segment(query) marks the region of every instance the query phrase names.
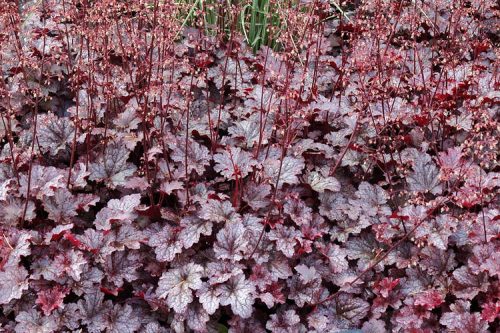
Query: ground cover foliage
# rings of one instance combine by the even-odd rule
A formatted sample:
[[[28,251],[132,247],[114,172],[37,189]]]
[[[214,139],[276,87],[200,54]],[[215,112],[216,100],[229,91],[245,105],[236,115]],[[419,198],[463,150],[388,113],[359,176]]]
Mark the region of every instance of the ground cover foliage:
[[[498,4],[493,1],[250,1],[126,1],[52,0],[21,2],[0,0],[0,26],[0,331],[5,332],[283,332],[493,332],[499,329],[500,225],[497,191],[499,186],[498,145]]]

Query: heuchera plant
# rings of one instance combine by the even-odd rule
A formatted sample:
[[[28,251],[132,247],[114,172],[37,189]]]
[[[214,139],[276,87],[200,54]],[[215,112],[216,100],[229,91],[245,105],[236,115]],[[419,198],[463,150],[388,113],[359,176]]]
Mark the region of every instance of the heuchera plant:
[[[499,330],[500,288],[499,140],[498,3],[490,0],[450,1],[269,1],[282,25],[271,25],[267,34],[273,47],[248,45],[243,17],[247,9],[245,1],[181,3],[168,0],[130,1],[49,0],[21,1],[0,0],[0,332],[150,332],[278,332],[494,332]],[[217,24],[208,26],[204,13],[220,14]],[[190,22],[179,15],[188,12]]]

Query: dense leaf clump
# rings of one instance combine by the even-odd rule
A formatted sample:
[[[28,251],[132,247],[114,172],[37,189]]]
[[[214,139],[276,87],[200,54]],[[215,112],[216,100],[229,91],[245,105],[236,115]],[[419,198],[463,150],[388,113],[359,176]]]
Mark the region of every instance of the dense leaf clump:
[[[494,1],[350,1],[332,4],[326,1],[271,1],[282,24],[270,26],[265,36],[272,47],[246,44],[240,19],[245,2],[198,2],[192,8],[173,1],[107,1],[43,0],[20,3],[0,0],[0,293],[0,331],[5,332],[256,332],[435,332],[492,332],[499,329],[500,295],[499,141],[498,4]],[[207,13],[222,15],[230,21],[208,26]],[[189,24],[179,14],[189,12]]]

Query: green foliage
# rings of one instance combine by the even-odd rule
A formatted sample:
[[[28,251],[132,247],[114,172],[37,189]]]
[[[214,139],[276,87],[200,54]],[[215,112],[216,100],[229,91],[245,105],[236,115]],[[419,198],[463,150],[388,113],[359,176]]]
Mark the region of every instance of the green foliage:
[[[305,6],[300,4],[298,0],[273,1],[271,0],[227,0],[223,1],[211,0],[182,0],[177,3],[179,7],[179,18],[183,22],[182,27],[189,26],[196,26],[203,27],[208,35],[215,35],[221,33],[228,38],[235,32],[241,33],[254,52],[258,50],[262,45],[266,45],[276,49],[280,46],[278,39],[283,33],[287,29],[288,23],[287,15],[291,12],[296,11],[304,11]]]
[[[220,323],[217,324],[217,329],[218,333],[228,333],[228,328],[224,325]]]

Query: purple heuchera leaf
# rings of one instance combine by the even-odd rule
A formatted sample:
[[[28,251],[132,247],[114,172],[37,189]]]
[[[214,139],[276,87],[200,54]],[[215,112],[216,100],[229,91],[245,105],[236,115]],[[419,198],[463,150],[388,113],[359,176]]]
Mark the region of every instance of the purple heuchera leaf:
[[[39,200],[43,200],[43,197],[49,197],[54,195],[56,191],[66,186],[64,182],[65,175],[60,170],[53,167],[46,167],[39,165],[34,165],[32,169],[31,177],[23,173],[20,177],[20,187],[19,191],[24,194],[28,193],[28,184],[29,178],[31,178],[30,190],[30,195],[37,197]]]
[[[209,276],[209,280],[210,284],[215,285],[228,281],[232,277],[243,273],[244,265],[234,262],[218,260],[214,262],[209,262],[207,265],[207,275]]]
[[[256,165],[256,161],[252,158],[251,154],[247,152],[242,150],[238,147],[230,147],[221,153],[214,155],[214,159],[215,163],[214,169],[228,179],[238,179],[246,177],[249,173],[254,165]]]
[[[316,172],[310,172],[307,177],[307,182],[315,192],[322,193],[326,191],[336,192],[340,190],[340,183],[333,177],[328,177],[330,176],[324,177],[320,172],[314,171]]]
[[[288,298],[292,300],[296,303],[298,307],[302,307],[307,304],[311,304],[317,301],[319,296],[321,292],[321,284],[322,280],[321,277],[314,267],[308,267],[304,265],[298,265],[295,269],[298,274],[293,275],[292,278],[287,281],[288,287],[290,288],[290,292]]]
[[[179,232],[174,228],[166,225],[162,228],[158,230],[158,226],[154,226],[157,228],[151,230],[152,233],[147,244],[153,248],[156,255],[156,259],[161,262],[169,262],[173,260],[177,254],[181,253],[183,244],[179,238]]]
[[[271,318],[266,324],[267,329],[274,333],[281,333],[298,332],[305,329],[300,323],[300,317],[296,314],[295,310],[288,310],[283,312],[271,315],[270,318]]]
[[[325,305],[324,312],[330,319],[331,329],[335,328],[336,330],[347,329],[351,329],[357,327],[361,321],[368,313],[371,305],[362,299],[346,293],[341,293],[338,297],[333,300],[331,304]]]
[[[321,252],[328,260],[330,270],[334,273],[339,273],[344,271],[348,269],[349,265],[347,259],[347,251],[336,244],[331,244],[333,245],[328,245],[324,248],[320,250]]]
[[[206,325],[210,318],[209,314],[205,310],[200,304],[196,303],[189,306],[187,310],[186,319],[188,327],[195,331],[204,331],[207,329],[207,325]]]
[[[135,209],[140,203],[141,194],[133,194],[125,196],[120,199],[113,199],[108,202],[107,206],[99,211],[96,216],[95,223],[97,229],[102,230],[107,230],[111,229],[111,223],[121,222],[121,224],[130,223],[137,217],[137,212],[136,214]]]
[[[469,300],[473,298],[480,292],[486,292],[488,284],[488,277],[486,273],[473,274],[468,266],[463,266],[453,271],[453,278],[455,283],[453,284],[454,290],[454,295],[459,298]]]
[[[282,161],[273,159],[269,159],[264,162],[264,171],[266,176],[269,177],[271,183],[276,187],[281,188],[285,184],[297,184],[299,181],[297,175],[302,173],[302,171],[305,165],[303,158],[297,158],[289,156],[285,156]]]
[[[117,287],[122,287],[124,281],[131,282],[139,278],[139,274],[135,271],[142,266],[139,259],[141,259],[137,253],[128,253],[125,251],[118,251],[106,257],[103,266],[103,270],[107,277],[107,280],[112,283]]]
[[[65,274],[74,280],[79,281],[83,272],[83,267],[87,262],[81,251],[70,250],[64,253],[61,253],[55,257],[53,261],[49,270],[51,276],[46,276],[47,279],[52,279],[57,280],[57,278],[61,277]]]
[[[45,316],[49,316],[53,310],[60,308],[60,309],[64,308],[63,300],[70,288],[61,287],[60,285],[56,285],[55,287],[48,289],[43,290],[38,293],[36,303],[40,305],[41,309]]]
[[[289,215],[292,220],[299,226],[304,225],[308,225],[312,219],[312,208],[308,207],[303,200],[294,195],[289,198],[285,202],[283,208],[284,212]]]
[[[488,332],[488,323],[480,318],[480,314],[476,312],[477,313],[469,313],[470,309],[470,303],[466,301],[458,301],[453,304],[450,307],[451,312],[447,312],[443,314],[440,320],[440,324],[446,326],[450,330],[458,330],[469,333],[476,332]]]
[[[50,219],[58,223],[70,223],[74,217],[78,215],[77,210],[88,211],[89,207],[95,205],[99,199],[98,197],[90,194],[79,195],[75,196],[65,188],[63,188],[55,193],[54,195],[44,200],[43,205],[45,210],[48,214]]]
[[[243,318],[249,318],[253,311],[255,287],[250,281],[246,280],[244,274],[240,274],[230,278],[227,282],[223,284],[219,287],[220,293],[220,305],[230,305],[233,312]]]
[[[496,275],[498,278],[500,275],[500,243],[487,243],[485,244],[479,244],[473,247],[473,257],[469,259],[469,266],[474,274],[478,274],[481,272],[486,272],[492,277]]]
[[[0,304],[7,304],[12,300],[21,298],[24,291],[28,289],[29,283],[27,279],[28,275],[27,271],[24,267],[15,265],[5,266],[0,270],[0,281],[3,281],[0,285]]]
[[[103,181],[112,188],[114,188],[119,185],[124,185],[127,177],[132,176],[136,170],[136,166],[126,161],[129,157],[129,153],[124,142],[120,141],[112,141],[106,145],[106,149],[104,152],[94,163],[90,164],[89,169],[90,175],[88,179],[98,181]]]
[[[184,184],[182,182],[178,181],[173,181],[171,182],[164,182],[161,184],[160,191],[168,195],[172,194],[173,192],[177,190],[181,190],[184,188]]]
[[[178,138],[175,143],[169,143],[170,147],[173,151],[171,155],[172,160],[179,163],[180,167],[180,172],[184,174],[186,167],[188,172],[194,171],[199,175],[203,174],[205,170],[205,166],[209,165],[209,150],[195,141],[190,138],[186,151],[186,146],[184,138]],[[187,166],[185,163],[186,153],[187,155]]]
[[[258,114],[254,113],[247,119],[237,121],[234,125],[228,128],[228,131],[232,137],[236,139],[241,141],[243,146],[247,148],[251,148],[252,147],[259,142],[260,133],[259,118]],[[266,123],[265,127],[263,130],[261,141],[262,144],[267,144],[271,131],[270,123]]]
[[[35,210],[35,204],[31,201],[25,202],[27,201],[16,198],[11,197],[4,201],[0,202],[0,218],[1,220],[0,225],[7,226],[14,226],[20,221],[20,217],[24,215],[26,221],[31,221],[36,217]]]
[[[166,298],[168,306],[178,313],[183,313],[186,309],[189,303],[193,302],[193,291],[201,288],[202,284],[201,277],[202,277],[203,269],[200,265],[190,263],[180,268],[172,269],[162,274],[159,281],[156,293],[160,298]]]
[[[411,190],[415,191],[428,192],[435,194],[441,194],[442,188],[439,178],[439,170],[436,166],[429,155],[424,153],[418,153],[415,157],[413,168],[413,172],[408,178],[408,182]]]
[[[238,261],[242,259],[246,251],[248,242],[245,236],[245,229],[242,223],[238,222],[234,222],[232,223],[227,223],[225,227],[217,234],[217,241],[214,245],[214,250],[217,258],[221,259],[225,259],[234,261]]]
[[[106,312],[103,317],[104,323],[106,328],[106,332],[113,333],[132,333],[137,332],[141,325],[141,321],[137,314],[133,310],[131,306],[127,304],[123,306],[119,304],[116,304]],[[112,302],[106,301],[110,304]]]
[[[43,114],[38,117],[39,126],[38,137],[38,142],[40,146],[44,151],[48,151],[51,155],[55,155],[59,152],[65,150],[67,145],[70,144],[75,133],[74,126],[67,117],[60,118],[51,113]]]
[[[57,319],[53,316],[43,316],[35,309],[29,309],[31,310],[21,312],[17,315],[15,319],[17,323],[15,327],[15,332],[17,333],[34,332],[47,333],[56,331],[58,327]]]
[[[294,256],[295,252],[296,240],[299,238],[300,234],[295,228],[281,225],[277,225],[275,229],[271,230],[269,234],[269,239],[276,242],[277,249],[281,251],[286,257],[290,258]]]
[[[257,210],[264,208],[268,206],[270,202],[269,197],[271,193],[271,186],[268,184],[261,184],[249,183],[247,186],[243,195],[243,200],[248,203],[248,204],[252,209]]]
[[[82,324],[87,325],[88,332],[94,333],[98,333],[104,330],[107,324],[104,319],[106,312],[110,310],[110,303],[103,303],[104,298],[104,294],[98,290],[93,292],[87,292],[85,295],[83,300],[79,300],[77,304],[77,317],[81,320]]]
[[[220,288],[213,287],[207,284],[203,284],[201,288],[197,290],[196,295],[199,301],[202,305],[206,312],[211,315],[219,308],[220,302],[220,297],[221,292]]]
[[[210,199],[202,207],[199,216],[204,219],[210,221],[217,222],[234,221],[239,219],[239,215],[236,213],[234,208],[230,202],[226,200],[223,201]]]
[[[179,239],[182,243],[183,247],[187,249],[191,247],[195,244],[199,242],[201,234],[202,235],[208,236],[212,234],[213,222],[201,219],[195,216],[189,216],[182,219],[180,223],[183,228],[179,234]]]

